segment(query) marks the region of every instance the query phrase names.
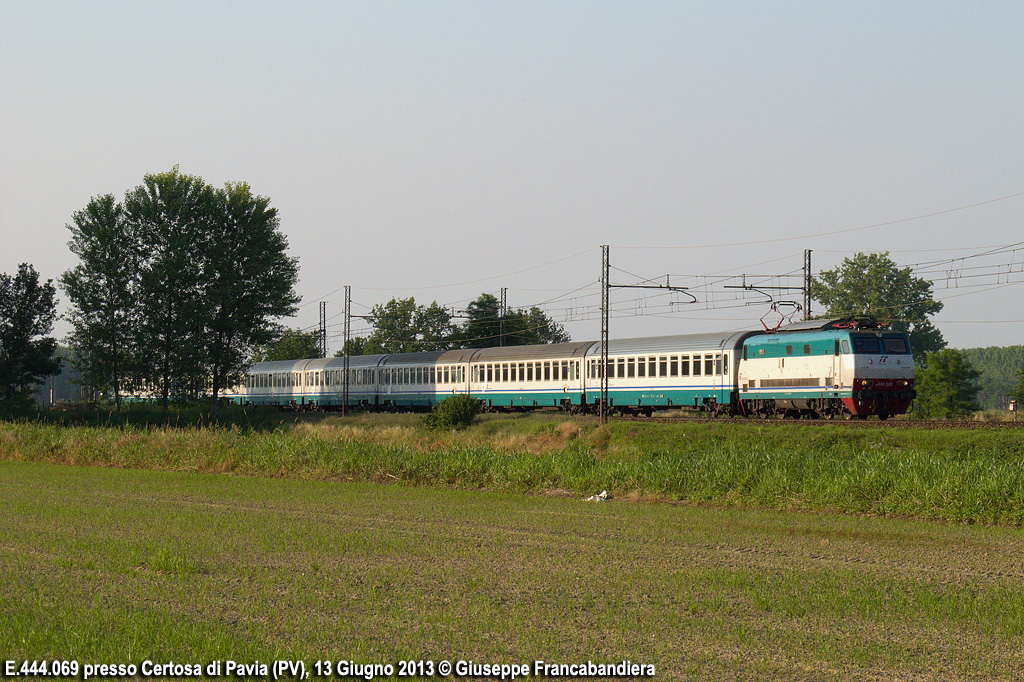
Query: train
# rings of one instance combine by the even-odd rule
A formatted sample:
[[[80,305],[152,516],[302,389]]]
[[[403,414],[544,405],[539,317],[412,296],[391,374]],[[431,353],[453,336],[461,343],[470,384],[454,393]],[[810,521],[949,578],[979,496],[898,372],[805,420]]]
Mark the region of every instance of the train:
[[[692,410],[712,416],[885,419],[908,412],[915,396],[913,358],[908,335],[868,317],[802,321],[773,330],[666,336],[609,341],[605,366],[600,341],[410,353],[349,356],[346,382],[344,357],[254,363],[243,385],[228,391],[224,397],[233,402],[298,410],[334,410],[342,407],[383,411],[425,410],[449,396],[467,394],[476,398],[483,410],[519,411],[552,408],[580,415],[600,411],[603,374],[607,372],[607,409],[615,415],[650,415],[663,410]]]

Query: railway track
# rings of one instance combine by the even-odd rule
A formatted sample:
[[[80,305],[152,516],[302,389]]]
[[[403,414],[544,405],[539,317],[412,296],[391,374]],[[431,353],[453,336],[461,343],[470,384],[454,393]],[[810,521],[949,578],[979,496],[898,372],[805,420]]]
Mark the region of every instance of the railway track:
[[[722,422],[763,426],[786,426],[790,425],[813,426],[840,425],[851,428],[913,428],[931,430],[956,429],[1024,429],[1024,421],[1007,421],[929,420],[895,419],[882,420],[874,419],[861,420],[791,419],[776,418],[768,419],[719,417],[718,418],[704,417],[660,416],[656,413],[653,417],[635,416],[613,417],[613,421],[681,424]]]

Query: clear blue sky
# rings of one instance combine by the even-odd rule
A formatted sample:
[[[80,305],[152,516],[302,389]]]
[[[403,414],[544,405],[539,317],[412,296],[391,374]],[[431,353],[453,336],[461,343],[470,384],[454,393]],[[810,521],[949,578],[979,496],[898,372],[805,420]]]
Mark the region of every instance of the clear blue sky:
[[[273,201],[300,267],[304,306],[292,325],[316,325],[318,299],[326,296],[331,324],[340,324],[341,286],[352,285],[357,314],[396,295],[457,306],[505,286],[512,306],[541,304],[579,340],[598,337],[600,244],[612,244],[613,282],[675,274],[676,282],[699,287],[698,275],[798,273],[804,249],[813,249],[814,270],[830,268],[857,251],[886,251],[903,266],[970,256],[988,248],[1024,241],[1024,195],[946,213],[940,212],[1024,193],[1024,3],[1016,2],[257,2],[64,2],[0,0],[0,271],[11,272],[25,260],[53,279],[77,262],[66,246],[71,215],[99,193],[121,197],[147,174],[179,167],[214,184],[242,180]],[[1024,344],[1024,249],[925,267],[946,307],[934,320],[954,347]],[[669,297],[618,290],[612,334],[617,337],[758,327],[765,305],[746,305],[718,285],[699,295],[701,305],[667,305]],[[999,266],[1013,263],[1018,272],[999,275]]]

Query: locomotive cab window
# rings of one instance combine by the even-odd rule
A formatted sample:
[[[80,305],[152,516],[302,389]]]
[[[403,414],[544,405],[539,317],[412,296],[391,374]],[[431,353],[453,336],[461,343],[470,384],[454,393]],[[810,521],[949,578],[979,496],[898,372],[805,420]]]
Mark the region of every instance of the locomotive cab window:
[[[901,337],[885,337],[883,340],[883,348],[886,353],[895,354],[905,354],[910,353],[905,339]]]
[[[880,339],[876,337],[861,336],[853,338],[854,344],[854,352],[857,354],[876,354],[881,352]]]

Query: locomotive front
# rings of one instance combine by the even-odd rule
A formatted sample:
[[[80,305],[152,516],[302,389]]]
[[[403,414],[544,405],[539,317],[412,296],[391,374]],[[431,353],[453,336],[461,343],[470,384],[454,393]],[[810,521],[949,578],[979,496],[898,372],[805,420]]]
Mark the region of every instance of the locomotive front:
[[[914,362],[907,334],[879,329],[874,330],[859,328],[851,331],[841,339],[842,359],[840,370],[840,380],[844,387],[850,387],[849,394],[843,396],[843,401],[850,414],[863,418],[869,415],[877,415],[884,420],[888,416],[906,413],[916,393],[914,386]]]

